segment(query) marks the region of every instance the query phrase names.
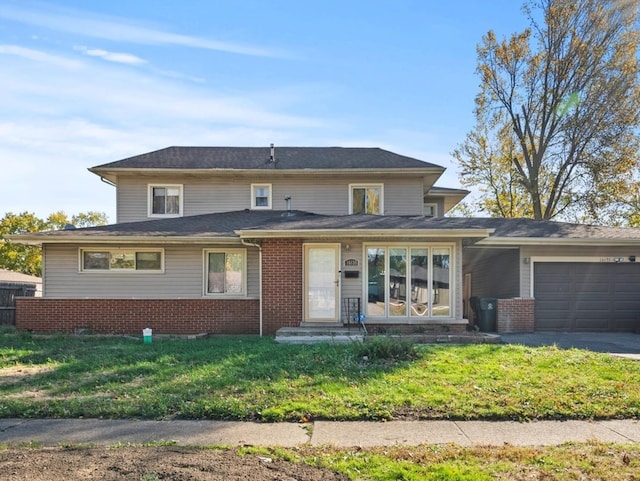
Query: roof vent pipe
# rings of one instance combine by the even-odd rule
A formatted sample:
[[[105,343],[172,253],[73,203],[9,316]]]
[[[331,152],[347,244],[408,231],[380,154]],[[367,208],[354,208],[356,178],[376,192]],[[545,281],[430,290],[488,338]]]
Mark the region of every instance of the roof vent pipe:
[[[271,143],[270,145],[271,149],[270,154],[270,163],[274,163],[276,162],[275,155],[275,148],[274,143]]]
[[[283,199],[286,201],[287,205],[287,211],[290,212],[291,212],[291,203],[292,197],[290,196],[288,196]]]

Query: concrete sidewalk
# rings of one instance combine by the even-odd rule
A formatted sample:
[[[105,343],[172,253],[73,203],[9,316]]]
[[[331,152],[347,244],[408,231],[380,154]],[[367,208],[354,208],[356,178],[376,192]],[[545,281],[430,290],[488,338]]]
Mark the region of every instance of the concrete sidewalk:
[[[144,443],[168,441],[183,445],[218,445],[239,446],[244,445],[293,447],[305,444],[344,447],[366,447],[395,445],[442,444],[454,443],[462,446],[511,444],[520,446],[555,445],[567,442],[584,442],[594,440],[619,443],[640,443],[640,420],[581,421],[538,421],[529,423],[476,421],[401,421],[379,422],[342,422],[318,421],[308,424],[286,423],[260,423],[221,421],[148,421],[126,420],[69,419],[0,419],[0,443],[16,444],[33,442],[46,446],[55,446],[65,443],[112,445],[120,443]]]

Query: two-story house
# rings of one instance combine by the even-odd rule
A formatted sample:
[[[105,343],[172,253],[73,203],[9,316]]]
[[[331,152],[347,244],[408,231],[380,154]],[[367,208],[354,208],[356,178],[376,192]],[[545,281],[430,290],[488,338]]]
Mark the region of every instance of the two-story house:
[[[278,328],[311,325],[337,326],[353,322],[354,314],[363,314],[370,328],[458,331],[468,329],[470,295],[498,297],[499,330],[531,330],[535,328],[635,330],[640,304],[627,290],[616,291],[616,276],[624,274],[626,286],[640,287],[640,270],[634,262],[640,239],[638,231],[516,219],[449,219],[443,215],[468,193],[462,190],[434,187],[445,168],[377,148],[272,147],[169,147],[89,169],[117,191],[117,223],[106,226],[13,236],[16,241],[43,245],[43,298],[18,300],[17,327],[42,332],[138,333],[148,326],[158,333],[274,334]],[[579,292],[603,289],[600,322],[581,324],[583,315],[594,311],[585,307]],[[598,278],[586,291],[574,285],[590,271]]]

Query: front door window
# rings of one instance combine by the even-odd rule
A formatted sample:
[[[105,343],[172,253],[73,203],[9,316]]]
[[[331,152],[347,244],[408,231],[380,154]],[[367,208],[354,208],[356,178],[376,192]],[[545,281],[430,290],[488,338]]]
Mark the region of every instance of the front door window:
[[[337,322],[339,317],[338,309],[339,305],[339,245],[305,245],[305,279],[306,295],[305,320],[312,322]]]

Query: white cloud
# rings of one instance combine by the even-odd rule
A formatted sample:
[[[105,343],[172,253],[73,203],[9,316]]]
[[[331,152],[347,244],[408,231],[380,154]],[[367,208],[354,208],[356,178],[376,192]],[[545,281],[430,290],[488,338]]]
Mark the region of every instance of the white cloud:
[[[147,61],[135,55],[127,53],[117,52],[112,52],[101,49],[92,49],[82,46],[75,46],[73,50],[79,51],[91,57],[98,57],[111,62],[120,63],[131,65],[138,65],[147,63]]]
[[[77,61],[60,56],[47,53],[37,50],[15,45],[0,45],[0,54],[5,55],[9,55],[36,62],[49,64],[66,69],[73,69],[81,67],[81,63]]]
[[[37,9],[30,9],[15,5],[0,5],[0,18],[63,32],[81,35],[87,37],[120,42],[129,42],[150,45],[172,45],[218,51],[236,54],[265,57],[275,57],[284,56],[284,53],[272,49],[196,37],[169,32],[134,24],[129,19],[107,16],[100,16],[87,12],[76,10],[59,8],[52,5],[39,4]]]
[[[185,86],[184,81],[157,75],[152,68],[130,69],[120,63],[90,61],[90,57],[72,58],[21,47],[0,45],[4,73],[0,78],[0,156],[0,190],[3,194],[2,212],[32,211],[42,218],[54,211],[63,210],[69,214],[94,210],[107,212],[111,222],[115,221],[115,190],[87,171],[89,167],[172,145],[267,145],[271,142],[293,145],[302,143],[306,130],[318,132],[331,128],[324,119],[290,113],[308,98],[297,86],[292,87],[294,101],[285,102],[287,88],[279,87],[277,94],[283,101],[281,105],[274,105],[270,92],[262,89],[229,95],[208,84]]]
[[[80,46],[73,52],[60,42],[47,41],[40,36],[33,45],[66,49],[66,55],[14,45],[0,45],[3,67],[0,77],[0,166],[0,191],[3,195],[2,212],[31,210],[42,217],[61,209],[70,214],[91,210],[105,211],[115,221],[115,191],[86,170],[90,167],[172,145],[268,146],[272,141],[277,145],[337,145],[378,146],[443,165],[427,132],[367,131],[367,139],[357,129],[363,119],[335,118],[305,114],[311,105],[314,111],[325,112],[324,104],[334,100],[336,86],[330,83],[310,82],[295,84],[281,83],[274,89],[265,88],[258,82],[254,88],[240,88],[221,73],[214,81],[197,83],[198,79],[179,72],[165,72],[131,51],[130,45],[118,51]],[[42,6],[38,12],[0,5],[0,17],[69,32],[81,32],[89,37],[146,43],[162,43],[216,49],[210,41],[134,26],[121,19],[96,18],[88,14]],[[234,53],[259,54],[239,51],[232,45],[218,49]],[[85,39],[75,39],[67,44],[95,44]],[[190,52],[209,57],[209,52]]]

